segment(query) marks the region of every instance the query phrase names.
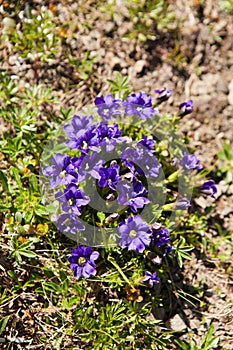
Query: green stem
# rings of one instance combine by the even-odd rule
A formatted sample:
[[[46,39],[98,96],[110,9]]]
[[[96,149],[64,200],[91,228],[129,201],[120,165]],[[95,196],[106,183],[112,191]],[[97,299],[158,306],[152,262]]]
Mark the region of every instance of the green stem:
[[[129,280],[120,267],[111,257],[108,257],[108,261],[115,267],[123,278],[126,283],[129,284],[132,289],[136,289],[134,287]]]

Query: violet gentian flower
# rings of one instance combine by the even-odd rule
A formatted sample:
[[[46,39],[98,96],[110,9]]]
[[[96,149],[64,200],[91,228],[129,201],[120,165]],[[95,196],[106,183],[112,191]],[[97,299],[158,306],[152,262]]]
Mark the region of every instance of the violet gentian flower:
[[[182,198],[178,199],[175,203],[175,209],[179,209],[183,210],[187,209],[191,205],[189,200],[184,198]]]
[[[121,158],[126,166],[127,166],[133,174],[136,170],[141,175],[143,175],[147,177],[152,177],[154,178],[158,176],[160,172],[160,169],[162,166],[158,161],[156,157],[145,149],[144,147],[139,147],[136,149],[129,147],[128,147],[121,153]]]
[[[128,250],[134,250],[140,253],[144,251],[146,246],[150,246],[149,245],[151,241],[150,235],[151,237],[151,233],[147,232],[149,231],[149,227],[147,223],[143,222],[141,216],[137,215],[137,216],[127,218],[125,221],[126,222],[122,222],[118,225],[118,229],[121,235],[120,247],[124,248],[128,248]]]
[[[95,98],[95,105],[97,106],[98,114],[104,118],[105,119],[109,120],[112,116],[116,116],[120,114],[121,113],[118,109],[121,105],[122,104],[122,100],[120,99],[114,99],[112,95],[113,94],[109,94],[105,97],[101,96]]]
[[[153,140],[154,139],[147,136],[144,136],[143,139],[138,142],[138,144],[143,146],[147,148],[151,153],[153,153],[155,146],[155,141]]]
[[[167,255],[171,254],[174,249],[174,247],[168,244],[164,246],[164,253]]]
[[[73,149],[77,149],[81,151],[82,153],[86,154],[91,150],[98,152],[100,151],[98,147],[99,145],[99,141],[98,134],[94,127],[93,128],[84,132],[81,136],[72,138],[72,139],[67,141],[66,143],[69,148],[73,150]]]
[[[80,116],[74,115],[70,123],[64,126],[64,130],[67,136],[72,140],[76,140],[85,133],[85,132],[93,127],[93,116]]]
[[[155,115],[158,111],[152,107],[152,98],[145,93],[143,92],[139,92],[137,96],[135,93],[134,93],[130,95],[124,103],[125,109],[125,113],[130,116],[134,116],[135,115],[139,116],[140,119],[145,120]]]
[[[158,161],[156,157],[148,152],[143,158],[143,159],[145,163],[145,167],[146,171],[145,173],[147,177],[149,176],[155,178],[159,176],[160,170],[162,166]],[[144,169],[143,170],[144,172]]]
[[[71,157],[57,153],[52,159],[53,165],[49,166],[45,166],[42,170],[43,175],[50,177],[51,177],[50,181],[50,185],[53,189],[54,188],[60,185],[64,185],[68,184],[72,182],[77,182],[78,180],[78,175],[75,171],[74,167],[72,167],[71,161]]]
[[[100,168],[99,172],[100,178],[98,183],[100,187],[108,187],[115,191],[116,190],[116,186],[120,178],[119,172],[120,170],[119,166],[117,164],[107,168]]]
[[[68,260],[70,263],[70,267],[74,272],[74,278],[79,278],[82,274],[85,279],[86,279],[90,277],[91,275],[95,275],[96,273],[96,265],[94,261],[98,259],[100,254],[96,251],[92,252],[92,248],[90,247],[85,247],[84,245],[80,245],[76,248],[72,249],[72,256],[69,257]]]
[[[184,102],[179,105],[179,115],[183,117],[184,116],[188,114],[192,113],[193,109],[193,101],[191,100],[187,100],[189,101]]]
[[[152,243],[158,247],[160,247],[169,243],[170,241],[170,236],[168,230],[165,228],[156,229],[152,228]]]
[[[99,140],[99,146],[102,148],[104,146],[106,147],[106,151],[108,152],[112,152],[114,149],[117,143],[121,142],[125,139],[122,137],[120,137],[122,130],[120,130],[118,124],[112,125],[114,126],[109,126],[107,123],[103,122],[101,122],[97,128],[96,130],[98,134]]]
[[[164,88],[160,90],[158,89],[153,90],[158,94],[157,99],[160,103],[161,102],[168,100],[172,93],[172,91],[168,89],[165,86]]]
[[[73,164],[77,165],[78,170],[79,182],[81,182],[85,180],[87,175],[89,174],[91,176],[96,179],[100,179],[100,175],[99,172],[100,168],[102,168],[105,161],[101,159],[97,153],[96,153],[91,154],[89,153],[85,155],[83,153],[75,163]]]
[[[84,225],[76,216],[72,214],[65,213],[60,215],[57,221],[57,226],[60,231],[64,233],[71,234],[76,234],[78,230],[79,231],[83,231],[85,230],[85,226]]]
[[[155,286],[154,285],[154,284],[158,284],[160,282],[160,278],[158,277],[157,276],[156,272],[155,272],[152,274],[151,272],[147,271],[146,270],[144,278],[142,280],[143,282],[147,282],[150,286],[151,287]]]
[[[129,205],[130,209],[133,213],[136,213],[139,209],[144,207],[144,205],[149,203],[150,202],[146,196],[147,195],[147,191],[140,181],[135,181],[131,184],[125,181],[122,181],[118,183],[117,188],[118,198],[118,202],[122,205]]]
[[[214,180],[209,180],[205,182],[204,182],[201,187],[200,190],[201,192],[211,196],[211,197],[215,198],[215,196],[214,196],[217,192],[217,188]]]
[[[56,193],[55,198],[59,201],[63,203],[62,206],[63,211],[67,213],[71,211],[71,213],[78,216],[81,215],[81,206],[85,206],[86,205],[90,202],[90,198],[83,192],[74,184],[70,183],[65,189],[64,192],[60,192]]]
[[[185,152],[183,157],[180,159],[180,163],[183,168],[187,170],[191,170],[195,169],[199,170],[203,168],[203,166],[199,164],[199,160],[194,154],[190,154],[187,152]]]

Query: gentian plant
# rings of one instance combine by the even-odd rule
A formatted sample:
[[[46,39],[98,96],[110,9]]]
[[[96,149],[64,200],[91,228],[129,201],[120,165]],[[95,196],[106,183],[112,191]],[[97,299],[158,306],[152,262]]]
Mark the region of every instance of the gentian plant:
[[[185,211],[187,216],[192,203],[192,197],[200,194],[214,197],[218,189],[213,180],[203,181],[203,167],[197,157],[189,151],[183,139],[176,133],[180,119],[193,111],[193,101],[189,100],[179,105],[177,112],[172,116],[161,114],[157,107],[171,96],[171,89],[154,90],[158,96],[152,97],[143,92],[129,94],[122,99],[111,94],[96,97],[94,106],[83,110],[75,115],[62,126],[54,139],[44,151],[42,162],[42,189],[44,202],[51,214],[51,219],[60,231],[76,242],[77,247],[72,250],[72,254],[68,259],[76,278],[84,277],[85,279],[98,274],[98,264],[103,257],[97,250],[102,248],[121,249],[121,254],[131,250],[141,258],[141,269],[136,284],[143,284],[155,288],[161,280],[164,270],[161,266],[166,263],[168,257],[172,257],[180,246],[174,233]],[[133,285],[122,271],[121,275],[128,284]],[[182,257],[189,258],[187,251]],[[113,265],[120,269],[115,261]],[[186,251],[193,249],[189,247]]]

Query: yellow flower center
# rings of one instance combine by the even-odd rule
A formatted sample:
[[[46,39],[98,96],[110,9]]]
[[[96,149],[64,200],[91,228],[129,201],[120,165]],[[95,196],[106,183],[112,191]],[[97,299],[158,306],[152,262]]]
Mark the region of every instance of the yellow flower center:
[[[60,174],[60,178],[65,178],[66,174],[66,171],[64,169]]]
[[[73,206],[77,203],[76,202],[75,198],[72,198],[67,201],[68,206]]]
[[[136,237],[137,236],[137,232],[135,230],[131,230],[129,234],[130,238],[132,238],[132,239]]]
[[[78,260],[78,265],[80,266],[84,266],[86,262],[86,258],[84,257],[80,257]]]

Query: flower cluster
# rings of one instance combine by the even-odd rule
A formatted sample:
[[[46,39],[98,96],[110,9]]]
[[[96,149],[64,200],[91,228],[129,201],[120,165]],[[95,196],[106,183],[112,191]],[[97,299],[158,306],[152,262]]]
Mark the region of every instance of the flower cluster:
[[[55,214],[56,224],[61,232],[74,236],[79,232],[86,232],[86,222],[96,227],[116,229],[120,247],[142,253],[147,249],[156,251],[160,251],[161,256],[172,253],[169,230],[161,224],[157,225],[144,219],[142,214],[144,209],[148,208],[149,212],[153,210],[148,184],[155,183],[155,194],[163,167],[164,160],[156,149],[157,141],[156,137],[150,136],[142,131],[139,137],[128,135],[124,123],[113,122],[123,113],[127,121],[127,116],[133,116],[145,123],[150,118],[158,117],[158,111],[152,98],[142,91],[137,94],[131,94],[124,101],[111,95],[96,97],[95,102],[97,112],[90,115],[74,115],[71,121],[64,126],[67,150],[66,154],[57,153],[52,158],[49,165],[44,166],[42,172],[44,177],[48,179],[50,188],[54,190],[54,197],[58,208]],[[96,267],[95,260],[99,258],[99,253],[82,244],[72,250],[72,255],[69,259],[71,269],[74,271],[74,277],[79,278],[82,274],[85,279],[96,274]],[[184,152],[179,156],[178,163],[181,167],[180,171],[185,174],[190,171],[203,169],[195,155]],[[170,197],[174,210],[184,210],[190,206],[190,201],[183,196],[176,201],[176,195]],[[214,197],[217,190],[213,180],[209,180],[202,185],[201,192]],[[181,117],[192,112],[194,103],[190,100],[181,104],[177,114]],[[104,210],[92,208],[92,205],[97,203],[97,198],[92,198],[92,189],[94,185],[102,201],[107,202]],[[154,90],[157,94],[157,104],[166,100],[171,96],[171,91],[165,88],[161,90]],[[155,273],[147,271],[143,280],[152,286],[160,281]],[[165,169],[166,175],[171,176],[170,169],[166,164]],[[106,208],[112,208],[115,204],[114,211],[106,213]]]

